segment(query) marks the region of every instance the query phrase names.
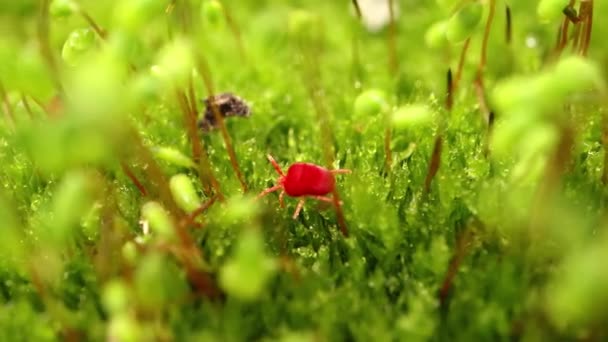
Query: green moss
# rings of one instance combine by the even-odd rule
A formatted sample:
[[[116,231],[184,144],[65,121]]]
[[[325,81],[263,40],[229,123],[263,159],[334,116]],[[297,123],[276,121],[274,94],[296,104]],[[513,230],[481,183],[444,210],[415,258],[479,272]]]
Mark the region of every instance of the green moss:
[[[497,4],[483,73],[486,99],[497,121],[488,128],[474,85],[489,1],[399,2],[396,29],[397,70],[389,62],[390,29],[367,33],[344,1],[210,1],[97,1],[52,1],[48,54],[34,2],[0,7],[0,87],[0,340],[123,340],[322,341],[535,340],[607,339],[606,259],[605,120],[606,81],[600,71],[608,52],[605,2],[597,1],[589,58],[564,56],[554,62],[555,29],[538,22],[536,2],[509,1],[513,18],[513,41],[506,45],[504,1]],[[283,208],[278,203],[279,190],[258,200],[256,194],[276,184],[278,176],[265,155],[271,154],[285,170],[296,161],[352,170],[335,178],[348,238],[340,232],[340,218],[332,204],[308,199],[298,219],[291,218],[299,200],[285,195]],[[222,130],[194,130],[205,109],[202,100],[210,95],[209,82],[215,94],[233,92],[251,106],[251,117],[234,117],[228,111],[224,123],[236,158],[231,161]],[[460,46],[447,44],[445,29],[452,41],[472,38],[450,111],[445,106],[447,69],[456,77]],[[425,191],[429,167],[439,137],[441,142],[438,171]],[[85,19],[89,16],[103,30],[101,36]],[[234,169],[235,161],[246,184],[242,185]],[[200,213],[196,212],[205,202],[211,206]]]

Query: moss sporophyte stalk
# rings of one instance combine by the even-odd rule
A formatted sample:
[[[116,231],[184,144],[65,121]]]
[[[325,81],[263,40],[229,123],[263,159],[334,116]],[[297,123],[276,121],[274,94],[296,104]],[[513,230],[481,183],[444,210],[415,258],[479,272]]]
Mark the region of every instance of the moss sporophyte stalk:
[[[608,2],[588,0],[457,0],[417,1],[394,0],[310,1],[134,0],[20,0],[0,3],[0,341],[512,341],[608,341],[608,271],[602,262],[608,258],[607,208],[608,198],[608,43]]]

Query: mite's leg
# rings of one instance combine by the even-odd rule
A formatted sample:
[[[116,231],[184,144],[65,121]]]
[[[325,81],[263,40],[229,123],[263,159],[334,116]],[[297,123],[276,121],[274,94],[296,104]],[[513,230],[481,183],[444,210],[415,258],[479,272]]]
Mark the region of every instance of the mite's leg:
[[[352,171],[348,169],[337,169],[329,171],[333,174],[348,174],[352,173]]]
[[[331,197],[323,196],[314,196],[312,197],[320,201],[331,203],[333,204],[333,199]],[[341,205],[344,203],[341,201],[340,200],[339,205]]]
[[[256,199],[258,199],[272,192],[276,191],[280,189],[282,189],[282,185],[278,184],[280,185],[276,185],[263,191],[259,194],[257,195]]]
[[[286,176],[285,175],[278,164],[270,154],[269,155],[268,153],[267,158],[271,163],[275,169],[278,174],[282,176]]]
[[[285,191],[281,191],[280,195],[279,196],[279,200],[281,208],[284,208],[284,197]]]
[[[298,216],[303,207],[305,202],[305,198],[301,198],[298,203],[295,211],[293,215],[293,219],[296,219]]]
[[[329,197],[325,196],[315,196],[312,198],[318,199],[316,200],[327,202],[329,203],[333,203],[333,199]]]

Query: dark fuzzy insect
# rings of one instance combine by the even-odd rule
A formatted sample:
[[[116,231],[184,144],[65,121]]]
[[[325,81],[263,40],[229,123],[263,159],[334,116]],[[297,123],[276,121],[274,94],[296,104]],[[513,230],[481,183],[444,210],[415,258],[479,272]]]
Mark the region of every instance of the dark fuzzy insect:
[[[198,123],[199,128],[206,132],[210,131],[217,128],[217,122],[213,113],[212,104],[216,106],[223,118],[235,116],[246,117],[251,116],[251,111],[246,102],[239,97],[229,92],[213,96],[203,100],[205,106],[205,110],[203,118]]]

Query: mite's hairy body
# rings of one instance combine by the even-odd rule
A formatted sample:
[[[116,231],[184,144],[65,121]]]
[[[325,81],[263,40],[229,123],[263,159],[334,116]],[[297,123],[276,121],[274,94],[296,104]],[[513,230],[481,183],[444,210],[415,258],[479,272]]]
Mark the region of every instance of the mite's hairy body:
[[[334,191],[335,185],[334,174],[345,173],[350,173],[350,170],[343,169],[329,170],[321,166],[315,164],[298,162],[291,165],[285,175],[272,156],[268,155],[268,159],[271,163],[279,175],[278,184],[261,192],[258,196],[258,199],[270,193],[278,190],[282,190],[279,198],[281,206],[283,206],[283,196],[286,194],[291,197],[297,197],[301,198],[292,217],[296,219],[304,204],[306,197],[311,197],[318,200],[333,203],[333,199],[325,196]]]
[[[284,191],[291,197],[310,196],[323,196],[333,191],[335,184],[335,180],[333,174],[325,168],[311,163],[295,163],[290,166],[283,182]]]

